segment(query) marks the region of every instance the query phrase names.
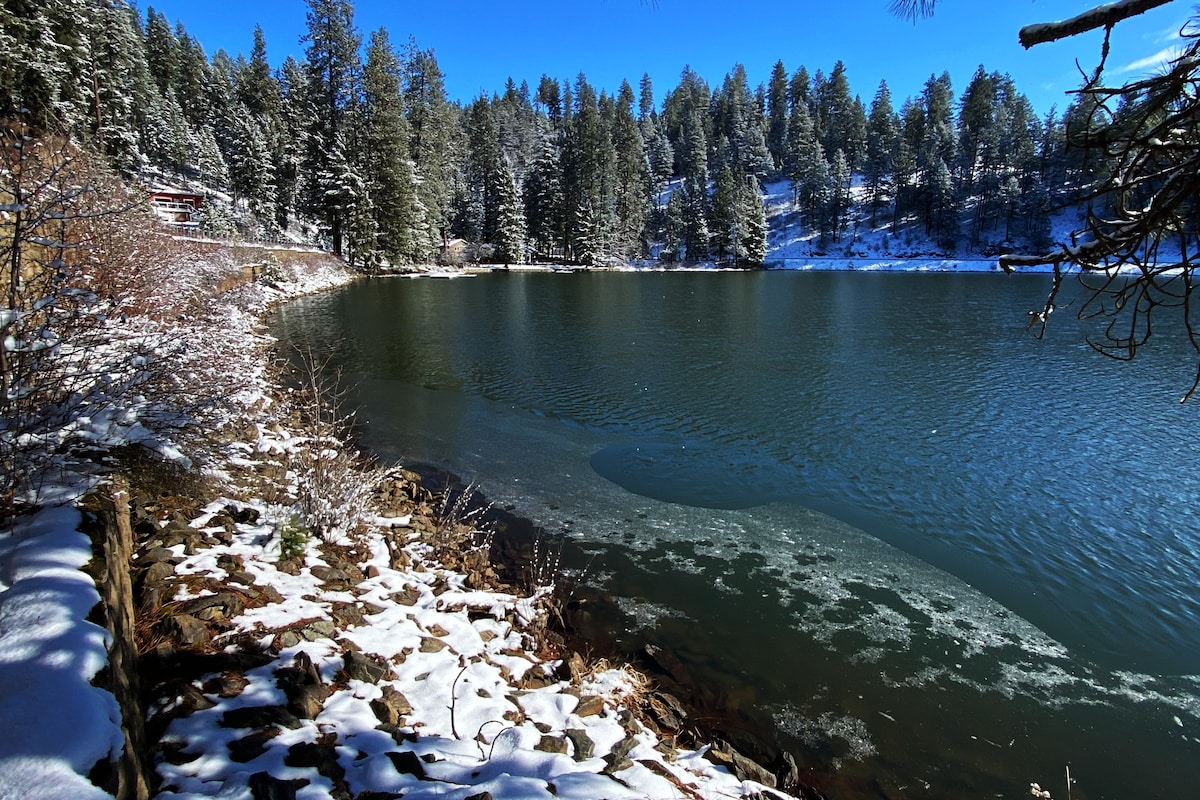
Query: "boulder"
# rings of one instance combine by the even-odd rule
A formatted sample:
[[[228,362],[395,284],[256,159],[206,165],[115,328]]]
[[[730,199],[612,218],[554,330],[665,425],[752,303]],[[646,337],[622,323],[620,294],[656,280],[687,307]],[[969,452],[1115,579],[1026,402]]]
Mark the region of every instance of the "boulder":
[[[180,645],[187,647],[197,647],[209,643],[211,639],[211,635],[205,623],[193,616],[186,614],[176,614],[167,618],[165,624],[169,633],[174,636]]]
[[[382,723],[390,725],[397,725],[402,717],[412,713],[413,709],[406,697],[392,686],[384,686],[382,697],[370,702],[370,706],[375,715]]]
[[[595,755],[595,744],[585,730],[581,729],[566,729],[564,732],[565,736],[572,744],[574,748],[573,757],[576,762],[586,761]]]
[[[345,672],[349,678],[373,684],[377,684],[389,670],[387,664],[381,659],[357,652],[352,651],[344,654],[343,658]]]
[[[719,766],[724,766],[741,781],[751,780],[772,789],[776,787],[776,776],[769,770],[746,757],[724,742],[713,745],[704,755],[706,759]]]
[[[249,780],[249,786],[253,800],[296,800],[298,789],[307,786],[310,782],[305,779],[298,779],[284,780],[276,778],[264,771],[253,774]]]
[[[339,764],[336,750],[333,745],[308,742],[301,742],[291,746],[285,759],[284,764],[291,767],[314,768],[321,775],[330,779],[336,784],[344,780],[345,776],[345,769]]]
[[[298,718],[284,707],[285,706],[251,706],[228,710],[224,712],[218,725],[228,728],[234,728],[259,729],[274,725],[294,729],[300,728],[302,724]]]

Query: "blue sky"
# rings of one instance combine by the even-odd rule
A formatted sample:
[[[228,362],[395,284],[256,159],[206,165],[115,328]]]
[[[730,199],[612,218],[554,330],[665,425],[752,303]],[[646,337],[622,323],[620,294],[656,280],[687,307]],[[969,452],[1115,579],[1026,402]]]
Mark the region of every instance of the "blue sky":
[[[686,64],[716,87],[736,62],[745,65],[751,84],[767,81],[775,61],[782,60],[789,74],[801,65],[828,73],[839,58],[845,63],[852,90],[869,103],[881,79],[887,79],[897,108],[905,96],[918,94],[929,75],[949,70],[957,96],[978,67],[1009,73],[1040,113],[1067,105],[1066,92],[1080,84],[1076,60],[1090,70],[1099,55],[1100,35],[1096,33],[1026,51],[1016,42],[1021,25],[1067,18],[1095,4],[1086,0],[942,0],[934,17],[913,23],[890,15],[887,0],[479,0],[357,0],[355,21],[365,40],[370,31],[385,26],[398,47],[414,36],[420,47],[434,49],[451,99],[469,101],[480,94],[501,91],[507,76],[535,88],[542,73],[572,80],[582,71],[592,85],[614,92],[625,78],[636,88],[643,73],[651,75],[657,102],[677,81]],[[249,54],[254,24],[263,26],[271,62],[277,66],[289,53],[302,58],[306,5],[303,0],[264,0],[239,2],[178,0],[141,1],[184,25],[210,55],[218,49]],[[1109,64],[1113,78],[1131,78],[1159,64],[1193,5],[1178,0],[1116,28]]]

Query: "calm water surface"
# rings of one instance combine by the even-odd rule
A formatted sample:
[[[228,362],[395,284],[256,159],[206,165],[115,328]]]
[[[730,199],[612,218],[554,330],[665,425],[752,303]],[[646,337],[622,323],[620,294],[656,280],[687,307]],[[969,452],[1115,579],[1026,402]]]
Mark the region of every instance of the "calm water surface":
[[[368,446],[386,458],[447,466],[595,556],[586,579],[617,595],[628,617],[624,640],[666,643],[728,704],[772,721],[782,740],[831,775],[831,796],[1021,797],[1035,780],[1064,796],[1063,769],[1071,764],[1073,797],[1194,797],[1200,777],[1200,482],[1191,453],[1200,432],[1200,406],[1176,402],[1193,377],[1194,360],[1169,332],[1130,364],[1103,359],[1086,347],[1084,326],[1063,312],[1043,342],[1025,330],[1026,313],[1045,298],[1046,278],[987,275],[653,273],[649,274],[495,275],[453,281],[380,279],[291,304],[279,312],[274,331],[285,341],[326,351],[356,379]]]

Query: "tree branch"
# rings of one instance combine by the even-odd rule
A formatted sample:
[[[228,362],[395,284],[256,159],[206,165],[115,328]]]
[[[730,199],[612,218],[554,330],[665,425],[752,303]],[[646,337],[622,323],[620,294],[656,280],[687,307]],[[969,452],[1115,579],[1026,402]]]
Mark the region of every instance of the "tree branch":
[[[1119,0],[1095,7],[1072,18],[1062,21],[1027,25],[1019,33],[1019,42],[1027,50],[1034,45],[1056,41],[1099,28],[1110,28],[1117,23],[1163,5],[1173,0]]]

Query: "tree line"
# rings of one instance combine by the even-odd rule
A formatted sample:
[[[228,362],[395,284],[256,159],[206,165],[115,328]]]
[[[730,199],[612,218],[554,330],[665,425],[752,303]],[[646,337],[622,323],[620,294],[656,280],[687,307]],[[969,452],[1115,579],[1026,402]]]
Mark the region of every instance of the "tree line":
[[[464,103],[449,100],[434,52],[411,40],[398,47],[383,27],[362,38],[350,0],[309,0],[303,61],[290,57],[272,70],[262,29],[254,29],[251,55],[206,54],[200,42],[151,7],[143,16],[124,0],[51,0],[7,3],[0,11],[0,88],[6,117],[22,116],[42,130],[67,131],[105,153],[123,174],[183,176],[229,196],[229,212],[211,204],[206,225],[268,235],[309,220],[335,253],[369,269],[447,259],[451,240],[468,242],[471,256],[505,264],[533,259],[592,265],[641,259],[762,264],[768,248],[763,185],[785,180],[792,191],[788,222],[811,230],[819,247],[853,240],[865,227],[918,232],[941,248],[998,253],[1002,246],[1042,250],[1050,244],[1049,210],[1065,198],[1088,165],[1064,145],[1075,106],[1039,117],[1008,76],[979,69],[957,97],[948,74],[930,77],[920,94],[896,106],[884,81],[867,105],[853,92],[841,61],[827,74],[776,63],[767,82],[755,86],[738,64],[713,88],[689,67],[659,101],[648,75],[611,93],[590,84],[583,73],[568,81],[543,75],[535,87],[508,79],[502,91]]]

